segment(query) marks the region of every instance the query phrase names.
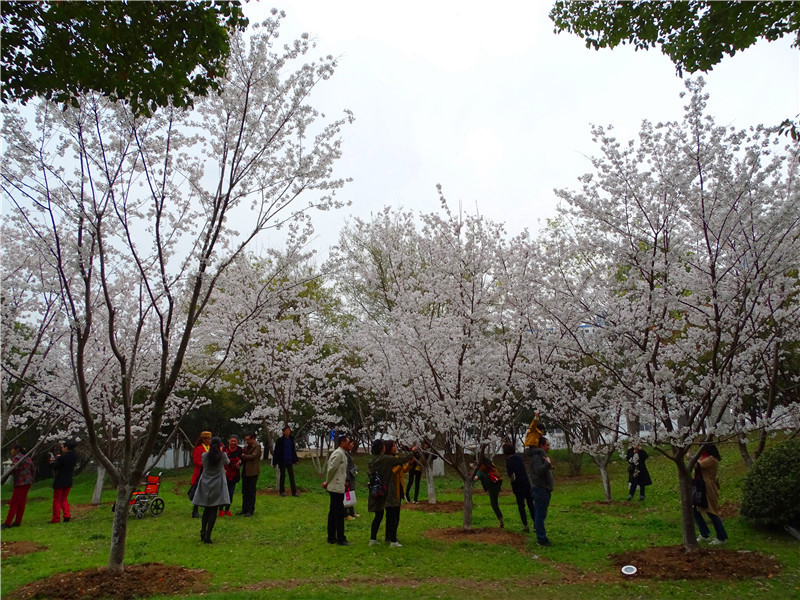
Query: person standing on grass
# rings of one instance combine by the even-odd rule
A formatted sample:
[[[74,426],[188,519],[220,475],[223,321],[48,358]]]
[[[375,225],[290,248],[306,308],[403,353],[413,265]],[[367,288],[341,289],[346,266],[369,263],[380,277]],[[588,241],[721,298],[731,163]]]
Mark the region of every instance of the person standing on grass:
[[[233,434],[229,439],[229,443],[225,450],[229,462],[225,467],[225,473],[229,498],[232,503],[236,484],[240,480],[241,460],[243,450],[239,445],[239,437]],[[230,503],[220,508],[218,516],[233,516],[230,510],[231,504]]]
[[[63,512],[63,522],[69,522],[71,518],[68,496],[72,486],[74,470],[77,463],[77,456],[74,450],[76,443],[71,441],[60,442],[60,452],[50,458],[51,467],[54,472],[53,488],[54,492],[53,497],[52,515],[51,524],[59,523]]]
[[[722,544],[729,538],[719,515],[719,497],[720,487],[717,475],[721,457],[716,445],[712,443],[705,443],[701,449],[701,455],[695,467],[695,479],[701,479],[705,486],[705,494],[706,506],[693,506],[693,516],[700,532],[699,542],[709,542],[713,544]],[[709,528],[702,515],[708,516],[715,530],[716,538],[711,541]]]
[[[397,534],[402,493],[403,465],[410,460],[417,449],[416,445],[412,446],[411,452],[397,455],[397,446],[394,441],[377,439],[372,443],[371,452],[373,456],[368,467],[370,474],[377,472],[379,478],[386,486],[385,495],[377,497],[370,493],[368,504],[368,510],[375,514],[371,525],[370,546],[377,545],[377,534],[385,512],[386,520],[385,540],[389,542],[391,547],[403,547],[397,539]]]
[[[550,546],[551,542],[546,534],[545,522],[552,492],[554,488],[553,466],[547,454],[550,448],[549,440],[543,436],[539,440],[539,446],[531,451],[531,463],[530,468],[534,502],[534,527],[539,545]]]
[[[480,481],[484,490],[488,492],[490,499],[490,504],[499,522],[498,527],[504,528],[504,520],[503,515],[499,506],[499,495],[502,485],[502,478],[493,462],[485,455],[485,448],[482,448],[479,454],[477,465],[473,474],[473,481]]]
[[[285,496],[285,476],[288,471],[289,476],[291,492],[294,497],[298,496],[293,468],[299,461],[296,451],[295,441],[291,434],[291,429],[287,423],[283,428],[282,432],[282,436],[277,439],[275,445],[273,452],[273,466],[278,466],[280,471],[279,488],[279,493],[281,497]]]
[[[255,505],[257,480],[260,473],[260,460],[262,451],[261,444],[257,441],[255,431],[245,435],[245,446],[241,457],[242,465],[242,510],[237,514],[241,516],[252,517],[254,513]]]
[[[190,486],[195,484],[199,477],[203,469],[202,462],[202,455],[210,450],[210,442],[213,434],[209,431],[203,431],[196,440],[192,454],[193,471]],[[198,506],[193,503],[192,518],[200,518]]]
[[[25,510],[28,492],[33,482],[35,474],[35,467],[30,457],[26,455],[24,447],[18,443],[11,443],[9,450],[13,470],[13,490],[8,514],[0,529],[20,526]]]
[[[201,460],[203,470],[199,477],[196,492],[192,501],[194,506],[204,506],[200,536],[202,541],[207,544],[212,544],[211,536],[217,517],[217,512],[221,506],[231,504],[225,474],[225,466],[229,464],[229,458],[222,448],[222,441],[219,437],[215,437],[210,440],[210,450],[202,455]]]
[[[532,488],[525,467],[523,459],[520,455],[515,453],[515,449],[514,444],[508,442],[503,444],[503,453],[506,457],[506,466],[512,488],[517,504],[523,527],[523,532],[528,533],[529,529],[527,516],[525,508],[527,506],[531,516],[531,521],[535,521],[535,512],[533,503]]]
[[[628,501],[632,500],[637,487],[639,487],[639,501],[645,501],[645,486],[651,485],[652,481],[646,465],[648,455],[638,444],[629,448],[626,453],[626,458],[629,464],[628,468],[629,482],[629,494],[626,500]]]
[[[347,473],[345,485],[347,489],[355,491],[356,487],[356,476],[358,473],[357,467],[350,451],[346,451],[347,459]],[[345,520],[353,520],[361,515],[355,512],[355,506],[345,507]]]
[[[418,503],[419,492],[421,480],[421,476],[423,471],[423,466],[421,462],[421,456],[419,451],[415,451],[409,463],[409,477],[405,492],[405,497],[408,502],[412,502],[411,497],[410,498],[412,482],[414,486],[414,496],[413,503]]]
[[[346,538],[344,528],[345,514],[343,505],[347,472],[347,454],[353,447],[350,437],[344,434],[339,436],[337,447],[327,460],[326,479],[321,486],[328,492],[330,501],[328,515],[327,540],[329,544],[337,544],[343,546],[351,545]]]

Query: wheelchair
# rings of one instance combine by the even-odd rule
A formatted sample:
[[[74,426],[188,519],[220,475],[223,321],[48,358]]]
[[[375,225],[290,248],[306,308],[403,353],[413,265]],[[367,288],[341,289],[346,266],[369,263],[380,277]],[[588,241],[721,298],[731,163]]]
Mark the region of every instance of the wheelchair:
[[[163,511],[165,507],[165,503],[163,499],[158,496],[161,482],[161,472],[156,477],[148,473],[143,484],[145,486],[143,491],[134,491],[129,502],[129,511],[139,519],[143,518],[148,512],[154,517],[159,516]],[[115,507],[111,507],[113,512]]]

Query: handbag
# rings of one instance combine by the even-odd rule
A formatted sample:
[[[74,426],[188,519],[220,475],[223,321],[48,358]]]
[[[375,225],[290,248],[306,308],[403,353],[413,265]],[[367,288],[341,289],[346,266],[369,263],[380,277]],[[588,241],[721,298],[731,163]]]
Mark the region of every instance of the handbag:
[[[704,480],[701,478],[699,479],[693,479],[691,485],[691,494],[693,506],[704,508],[708,508],[707,494]]]
[[[344,507],[351,507],[355,505],[357,500],[356,499],[356,494],[355,490],[348,487],[345,492],[343,503]]]

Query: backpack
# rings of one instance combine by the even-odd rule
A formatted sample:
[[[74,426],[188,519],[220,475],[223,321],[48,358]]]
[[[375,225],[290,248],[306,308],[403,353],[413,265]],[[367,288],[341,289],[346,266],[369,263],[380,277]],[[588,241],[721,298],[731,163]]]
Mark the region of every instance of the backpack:
[[[379,471],[372,471],[369,476],[369,483],[368,485],[370,496],[374,498],[383,498],[387,492],[387,484],[383,482],[378,472]]]

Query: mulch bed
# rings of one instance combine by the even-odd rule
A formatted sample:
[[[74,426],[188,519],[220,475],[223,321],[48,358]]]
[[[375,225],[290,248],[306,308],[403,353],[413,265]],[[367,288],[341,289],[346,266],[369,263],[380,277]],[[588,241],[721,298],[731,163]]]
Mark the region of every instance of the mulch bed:
[[[665,580],[698,579],[727,580],[740,578],[765,577],[769,578],[781,571],[781,566],[774,558],[757,552],[732,550],[715,547],[702,547],[689,552],[682,546],[663,546],[610,555],[609,558],[615,566],[634,565],[637,569],[637,573],[631,577]]]
[[[4,596],[8,600],[25,600],[58,598],[62,600],[91,600],[100,599],[129,600],[136,598],[163,595],[201,593],[209,590],[210,574],[206,571],[153,563],[146,564],[126,566],[124,572],[118,576],[112,575],[104,568],[87,569],[82,571],[61,573],[31,583],[16,589]]]

